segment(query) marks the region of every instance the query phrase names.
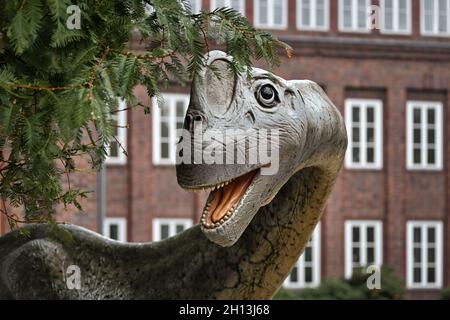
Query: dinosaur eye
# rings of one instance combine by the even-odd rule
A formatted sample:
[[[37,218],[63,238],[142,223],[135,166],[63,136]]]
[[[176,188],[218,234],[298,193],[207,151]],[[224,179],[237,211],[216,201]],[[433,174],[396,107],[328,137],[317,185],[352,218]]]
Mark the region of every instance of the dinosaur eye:
[[[266,107],[270,107],[274,106],[275,102],[277,102],[278,98],[277,97],[277,93],[275,89],[272,85],[268,84],[264,84],[266,85],[261,86],[258,92],[257,97],[259,101],[262,105]]]

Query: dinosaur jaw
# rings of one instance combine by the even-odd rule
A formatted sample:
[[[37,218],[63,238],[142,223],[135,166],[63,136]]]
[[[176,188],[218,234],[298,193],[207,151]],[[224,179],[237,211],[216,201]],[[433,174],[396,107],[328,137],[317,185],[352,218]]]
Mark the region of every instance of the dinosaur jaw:
[[[219,227],[226,223],[229,220],[233,218],[233,215],[246,195],[253,181],[259,170],[258,169],[231,180],[212,187],[202,215],[201,221],[204,228],[209,229],[214,229]]]

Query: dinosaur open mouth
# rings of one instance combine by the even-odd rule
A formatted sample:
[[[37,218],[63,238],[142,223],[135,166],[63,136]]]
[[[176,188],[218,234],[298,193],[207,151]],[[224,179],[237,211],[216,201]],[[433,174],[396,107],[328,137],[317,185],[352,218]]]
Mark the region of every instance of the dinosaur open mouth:
[[[208,229],[213,229],[219,227],[231,218],[244,195],[255,177],[258,170],[254,170],[239,177],[212,187],[211,191],[204,209],[201,220],[203,226]]]

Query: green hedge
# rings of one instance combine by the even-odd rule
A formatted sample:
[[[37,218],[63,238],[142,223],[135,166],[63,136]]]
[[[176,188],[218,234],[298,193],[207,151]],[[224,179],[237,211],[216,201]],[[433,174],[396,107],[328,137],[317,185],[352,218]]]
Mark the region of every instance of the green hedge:
[[[354,272],[353,276],[349,279],[339,278],[330,278],[323,281],[319,287],[315,288],[308,288],[298,292],[289,291],[283,288],[279,290],[274,299],[278,299],[282,300],[293,299],[318,300],[324,299],[333,300],[340,300],[383,299],[396,300],[403,299],[406,292],[405,286],[403,282],[396,274],[393,268],[385,266],[381,270],[381,288],[371,290],[367,288],[367,278],[371,275],[361,272],[363,271]],[[450,289],[447,296],[450,297]]]

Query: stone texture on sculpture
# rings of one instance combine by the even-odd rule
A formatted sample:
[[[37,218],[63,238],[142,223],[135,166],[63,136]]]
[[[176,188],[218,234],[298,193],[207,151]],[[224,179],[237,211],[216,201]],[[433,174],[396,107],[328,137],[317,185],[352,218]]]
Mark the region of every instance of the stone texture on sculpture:
[[[326,201],[342,166],[347,143],[346,131],[341,114],[318,85],[310,81],[287,81],[258,68],[251,69],[249,78],[246,73],[235,77],[226,70],[231,58],[218,50],[208,54],[207,63],[215,68],[205,68],[201,77],[194,80],[190,102],[185,121],[185,129],[191,131],[195,121],[202,122],[203,131],[231,128],[250,129],[279,129],[279,171],[273,175],[260,175],[261,167],[268,163],[232,165],[228,164],[177,164],[177,175],[180,186],[189,190],[213,189],[206,203],[201,225],[197,225],[176,236],[160,242],[144,244],[119,243],[77,226],[60,225],[72,235],[72,241],[64,241],[51,236],[49,225],[28,225],[29,238],[14,231],[0,238],[0,298],[11,299],[269,299],[275,294],[301,254],[322,214]],[[68,289],[65,271],[71,264],[80,267],[81,289]],[[217,78],[215,72],[219,72],[224,76]]]

